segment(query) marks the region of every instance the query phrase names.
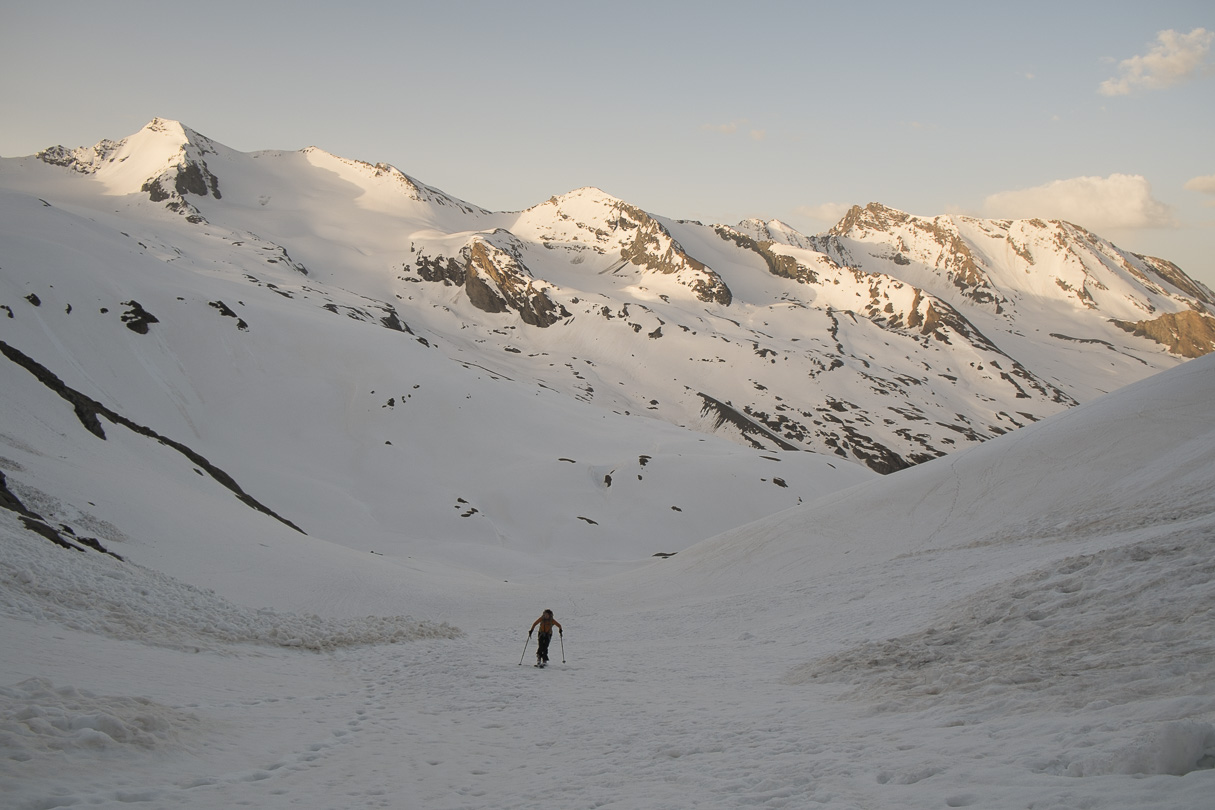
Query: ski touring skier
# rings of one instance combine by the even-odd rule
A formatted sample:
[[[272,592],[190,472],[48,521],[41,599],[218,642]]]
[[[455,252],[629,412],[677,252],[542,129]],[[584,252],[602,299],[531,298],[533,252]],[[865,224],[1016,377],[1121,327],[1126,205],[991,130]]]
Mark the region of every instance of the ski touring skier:
[[[540,631],[537,637],[536,667],[543,668],[548,662],[548,648],[551,641],[552,630],[554,625],[563,639],[563,629],[560,623],[555,620],[552,610],[546,609],[543,613],[533,624],[529,632],[529,639],[538,626]]]

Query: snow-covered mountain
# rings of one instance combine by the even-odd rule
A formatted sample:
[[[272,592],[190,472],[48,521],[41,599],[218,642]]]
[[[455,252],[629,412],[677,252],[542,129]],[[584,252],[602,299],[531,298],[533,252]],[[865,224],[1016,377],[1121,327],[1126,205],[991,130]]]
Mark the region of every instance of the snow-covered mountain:
[[[0,161],[0,796],[16,810],[73,806],[543,808],[584,807],[1202,807],[1215,775],[1215,584],[1209,551],[1215,531],[1215,357],[1183,358],[1210,351],[1211,293],[1165,261],[1131,255],[1067,223],[924,219],[874,205],[855,209],[830,233],[807,237],[776,221],[711,227],[655,216],[596,189],[579,189],[518,213],[490,213],[385,166],[348,161],[318,150],[241,154],[167,120],[124,140]],[[545,606],[563,623],[547,672],[519,667],[536,649],[526,629]]]
[[[776,221],[712,226],[658,217],[594,188],[577,189],[521,212],[493,213],[450,196],[392,168],[344,159],[319,150],[239,153],[172,121],[157,120],[129,138],[0,161],[0,344],[6,402],[3,433],[21,446],[101,471],[114,462],[114,432],[155,438],[157,444],[122,450],[190,475],[109,482],[111,504],[128,507],[178,480],[140,510],[153,537],[179,518],[157,506],[208,484],[295,529],[372,552],[480,548],[486,572],[509,570],[536,550],[558,550],[563,558],[622,559],[675,551],[698,539],[863,480],[984,441],[1210,350],[1210,292],[1164,261],[1133,256],[1067,223],[989,222],[949,216],[926,220],[874,205],[853,211],[830,233],[809,238]]]
[[[828,453],[887,473],[985,440],[1210,350],[1215,336],[1210,310],[1215,295],[1164,260],[1132,255],[1070,223],[915,217],[877,205],[854,209],[828,234],[809,238],[778,222],[710,226],[660,217],[590,187],[562,194],[522,212],[493,213],[445,194],[389,166],[346,160],[312,147],[298,152],[237,153],[175,122],[158,120],[130,138],[81,149],[51,148],[35,157],[5,160],[1,174],[15,205],[44,207],[32,228],[56,229],[59,215],[79,215],[149,259],[210,275],[244,303],[246,332],[256,331],[257,310],[266,296],[405,331],[446,357],[459,358],[527,388],[553,391],[606,411],[648,417],[764,449],[802,449]],[[10,260],[1,265],[14,293],[46,295],[45,283]],[[125,295],[159,318],[169,304],[133,278]],[[171,332],[178,325],[164,318],[156,331]]]

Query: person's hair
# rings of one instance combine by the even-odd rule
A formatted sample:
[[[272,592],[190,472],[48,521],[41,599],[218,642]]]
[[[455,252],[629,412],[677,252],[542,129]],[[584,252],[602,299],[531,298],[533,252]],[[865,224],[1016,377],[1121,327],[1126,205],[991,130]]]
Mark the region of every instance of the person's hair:
[[[546,609],[543,614],[547,615],[552,616],[554,612],[550,609]]]

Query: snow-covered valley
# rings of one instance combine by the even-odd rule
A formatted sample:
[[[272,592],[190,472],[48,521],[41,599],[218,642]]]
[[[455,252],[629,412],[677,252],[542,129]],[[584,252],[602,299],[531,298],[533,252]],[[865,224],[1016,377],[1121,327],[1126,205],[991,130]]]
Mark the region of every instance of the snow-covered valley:
[[[512,214],[483,211],[399,173],[319,152],[237,154],[172,122],[158,121],[130,140],[0,162],[0,790],[12,808],[95,807],[427,808],[1030,807],[1209,807],[1215,763],[1215,362],[1183,359],[1182,344],[1203,346],[1211,293],[1159,259],[1134,256],[1064,223],[923,220],[871,204],[816,238],[757,222],[714,227],[653,216],[590,188]],[[545,670],[535,669],[528,628],[545,607],[564,625]],[[1143,323],[1166,314],[1192,325],[1171,347]]]

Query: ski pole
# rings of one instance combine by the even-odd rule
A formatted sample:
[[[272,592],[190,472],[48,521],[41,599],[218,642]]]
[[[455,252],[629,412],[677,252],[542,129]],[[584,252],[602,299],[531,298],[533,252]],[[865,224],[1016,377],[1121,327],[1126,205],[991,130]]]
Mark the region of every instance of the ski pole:
[[[530,642],[532,633],[531,635],[530,631],[524,646],[519,665],[521,665],[526,654],[527,647]]]
[[[559,633],[559,637],[561,646],[562,656],[562,664],[566,663],[563,644],[563,633]]]

